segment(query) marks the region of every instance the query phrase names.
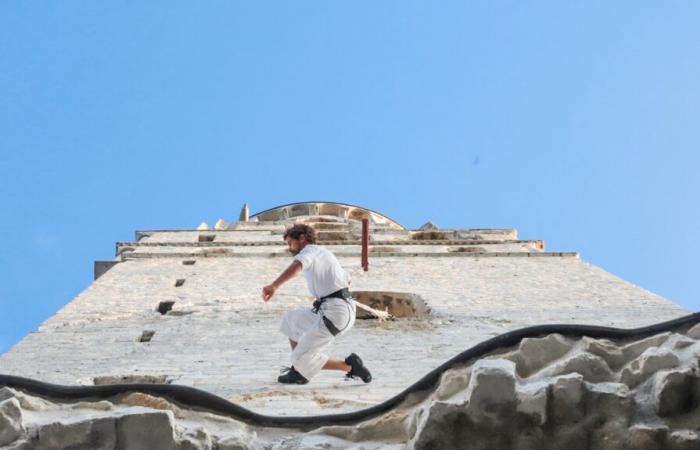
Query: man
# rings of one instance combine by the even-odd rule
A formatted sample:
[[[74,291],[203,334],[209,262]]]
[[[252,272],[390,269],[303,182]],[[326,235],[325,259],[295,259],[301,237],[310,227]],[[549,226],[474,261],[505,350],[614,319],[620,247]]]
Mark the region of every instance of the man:
[[[295,384],[305,384],[323,369],[345,371],[349,378],[360,377],[366,384],[373,378],[358,355],[353,353],[343,360],[328,357],[325,352],[336,336],[342,335],[352,328],[355,322],[356,308],[348,289],[349,283],[349,274],[342,268],[334,255],[323,247],[316,245],[315,231],[310,226],[303,224],[296,224],[285,232],[284,239],[294,260],[273,283],[261,289],[264,302],[269,301],[279,287],[303,271],[309,290],[316,299],[313,309],[298,309],[287,312],[283,318],[280,330],[288,337],[292,351],[291,355],[292,367],[277,379],[280,383]]]

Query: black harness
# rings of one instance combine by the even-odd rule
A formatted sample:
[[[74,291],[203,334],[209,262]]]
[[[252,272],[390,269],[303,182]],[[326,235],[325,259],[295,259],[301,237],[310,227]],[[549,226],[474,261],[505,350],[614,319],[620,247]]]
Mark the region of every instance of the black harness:
[[[350,292],[348,288],[343,288],[328,295],[320,298],[313,302],[313,312],[317,314],[320,310],[321,306],[327,299],[332,298],[338,298],[342,299],[348,303],[350,306],[352,298]],[[323,315],[322,314],[322,319],[327,328],[332,335],[335,336],[341,332],[332,322],[332,321]]]

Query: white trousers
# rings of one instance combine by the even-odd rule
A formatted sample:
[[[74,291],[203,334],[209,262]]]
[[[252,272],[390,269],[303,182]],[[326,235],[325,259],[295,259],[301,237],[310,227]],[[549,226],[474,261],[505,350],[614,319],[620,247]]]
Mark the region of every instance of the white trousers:
[[[342,299],[332,298],[324,302],[319,312],[315,313],[309,308],[291,310],[285,314],[281,322],[280,331],[297,344],[291,355],[291,365],[302,375],[309,380],[319,373],[329,358],[325,352],[332,343],[335,337],[339,336],[351,329],[355,322],[356,314],[354,300],[346,301]],[[322,315],[329,319],[341,332],[335,336],[330,333],[322,319]]]

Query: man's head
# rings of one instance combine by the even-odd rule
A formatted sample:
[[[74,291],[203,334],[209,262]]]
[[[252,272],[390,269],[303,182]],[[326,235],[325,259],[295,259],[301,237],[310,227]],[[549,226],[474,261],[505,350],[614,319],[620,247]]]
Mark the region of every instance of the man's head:
[[[283,237],[287,243],[288,249],[292,255],[296,255],[308,244],[316,244],[316,237],[314,229],[308,225],[299,223],[294,225],[286,230]]]

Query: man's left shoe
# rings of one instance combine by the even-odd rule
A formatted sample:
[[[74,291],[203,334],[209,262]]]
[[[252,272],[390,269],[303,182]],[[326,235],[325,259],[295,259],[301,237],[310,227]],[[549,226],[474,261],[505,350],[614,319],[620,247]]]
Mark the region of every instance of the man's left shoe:
[[[361,378],[364,383],[368,383],[372,380],[372,376],[370,372],[364,365],[360,357],[354,353],[353,353],[345,359],[345,363],[351,366],[351,372],[346,373],[346,377],[351,378],[357,377]]]
[[[305,384],[309,381],[302,375],[293,367],[283,369],[283,375],[278,376],[278,382],[286,384]]]

